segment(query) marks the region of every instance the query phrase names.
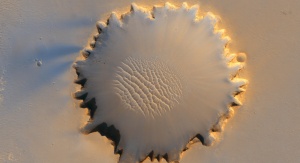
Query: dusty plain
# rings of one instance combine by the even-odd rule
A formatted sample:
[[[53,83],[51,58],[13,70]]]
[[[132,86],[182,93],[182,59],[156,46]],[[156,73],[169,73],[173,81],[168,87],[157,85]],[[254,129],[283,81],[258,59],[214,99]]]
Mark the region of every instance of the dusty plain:
[[[26,0],[0,0],[0,162],[79,162],[97,162],[116,163],[119,157],[113,154],[113,148],[108,140],[97,133],[82,136],[78,129],[87,118],[84,110],[78,108],[78,104],[70,95],[76,90],[73,81],[75,73],[71,66],[80,51],[86,44],[95,30],[95,21],[107,19],[112,10],[121,13],[128,11],[132,2],[148,7],[155,5],[163,5],[166,1],[136,0],[138,1],[96,0],[83,1],[77,0],[56,0],[50,1]],[[190,5],[199,4],[201,14],[210,11],[219,16],[221,20],[218,27],[226,29],[226,34],[230,36],[232,40],[229,46],[231,52],[247,52],[247,65],[240,75],[249,80],[247,91],[244,95],[244,104],[227,124],[221,140],[211,147],[206,147],[198,143],[183,154],[182,163],[215,162],[298,162],[300,158],[300,93],[300,45],[300,0],[267,0],[263,1],[235,0],[205,0],[197,1],[191,0],[186,2]],[[168,1],[179,6],[183,1]],[[37,66],[36,61],[41,61],[41,66]]]

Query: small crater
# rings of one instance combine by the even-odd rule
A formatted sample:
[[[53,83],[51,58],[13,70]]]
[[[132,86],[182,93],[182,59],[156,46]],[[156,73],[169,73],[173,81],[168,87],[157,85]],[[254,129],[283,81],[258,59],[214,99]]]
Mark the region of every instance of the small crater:
[[[237,61],[240,62],[245,62],[247,58],[245,53],[239,53],[237,56]]]
[[[36,59],[35,58],[36,66],[41,67],[42,65],[42,60]]]

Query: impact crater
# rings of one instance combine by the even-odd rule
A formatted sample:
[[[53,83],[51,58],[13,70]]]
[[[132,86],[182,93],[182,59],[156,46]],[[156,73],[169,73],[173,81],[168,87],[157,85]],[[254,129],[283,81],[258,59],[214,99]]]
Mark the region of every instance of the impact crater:
[[[131,4],[131,10],[127,13],[119,15],[113,12],[107,21],[100,21],[96,23],[97,31],[92,40],[81,53],[82,57],[75,61],[74,66],[77,76],[75,82],[81,86],[79,91],[74,94],[75,98],[82,101],[80,107],[85,108],[89,111],[90,119],[81,129],[82,133],[88,134],[92,132],[97,132],[111,140],[115,148],[114,152],[120,155],[119,163],[136,163],[143,162],[147,158],[160,160],[164,158],[167,162],[175,162],[180,160],[183,152],[189,148],[192,143],[199,142],[206,146],[211,146],[217,140],[227,121],[234,113],[234,109],[242,105],[240,95],[246,90],[247,80],[239,77],[238,72],[245,66],[246,54],[230,53],[227,46],[230,41],[229,37],[225,35],[225,30],[217,28],[218,19],[215,15],[209,12],[202,15],[198,14],[199,5],[189,6],[184,2],[180,8],[167,3],[163,6],[154,6],[152,10],[145,9],[135,4]]]

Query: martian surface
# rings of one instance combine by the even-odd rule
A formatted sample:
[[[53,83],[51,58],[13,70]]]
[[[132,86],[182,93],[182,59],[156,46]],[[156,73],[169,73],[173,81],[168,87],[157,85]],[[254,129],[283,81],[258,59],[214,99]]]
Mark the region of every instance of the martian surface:
[[[135,1],[99,0],[82,1],[78,0],[43,1],[33,0],[0,0],[0,162],[6,163],[15,162],[25,163],[38,162],[50,163],[55,162],[103,162],[107,163],[130,162],[178,162],[182,163],[217,162],[298,162],[300,158],[300,126],[300,78],[299,74],[300,32],[300,2],[296,0],[237,1],[231,0],[193,0],[185,1],[139,0]]]

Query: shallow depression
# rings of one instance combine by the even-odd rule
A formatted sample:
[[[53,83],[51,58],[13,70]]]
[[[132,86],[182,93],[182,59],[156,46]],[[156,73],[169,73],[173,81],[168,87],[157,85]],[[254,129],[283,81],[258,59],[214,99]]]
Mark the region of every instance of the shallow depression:
[[[120,16],[113,12],[107,22],[97,22],[98,33],[94,35],[94,41],[82,51],[83,58],[76,61],[74,66],[79,79],[75,81],[82,86],[80,91],[75,93],[75,98],[83,100],[80,106],[89,110],[90,119],[80,130],[86,134],[97,131],[113,141],[116,153],[120,154],[119,163],[136,163],[141,162],[149,156],[152,160],[156,157],[159,161],[162,157],[169,162],[179,161],[182,153],[194,142],[201,141],[203,145],[210,146],[219,138],[217,132],[221,132],[227,120],[233,113],[232,106],[243,105],[236,96],[246,90],[242,86],[247,84],[247,80],[237,78],[236,74],[245,64],[237,61],[236,54],[230,54],[226,46],[230,38],[224,35],[224,30],[218,30],[215,26],[217,19],[213,14],[207,13],[203,18],[197,17],[198,5],[189,7],[184,2],[179,9],[167,2],[164,6],[156,6],[150,11],[133,4],[131,6],[131,11]],[[181,27],[174,31],[168,27]]]

